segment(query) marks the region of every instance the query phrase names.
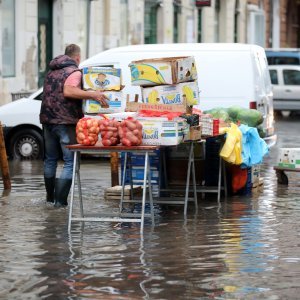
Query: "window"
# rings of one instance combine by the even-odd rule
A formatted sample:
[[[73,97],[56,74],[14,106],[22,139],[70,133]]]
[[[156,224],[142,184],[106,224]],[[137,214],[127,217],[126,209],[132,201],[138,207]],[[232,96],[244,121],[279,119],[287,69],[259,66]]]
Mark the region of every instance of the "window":
[[[300,63],[299,58],[295,57],[268,57],[268,61],[269,65],[299,65]]]
[[[145,6],[144,27],[144,40],[145,44],[155,44],[157,41],[157,8],[158,2],[154,2],[151,0],[146,0],[145,2]]]
[[[214,38],[215,42],[219,42],[220,40],[220,30],[219,26],[220,22],[220,13],[221,7],[220,0],[216,0],[215,3],[215,10],[214,27]]]
[[[15,77],[15,0],[2,0],[1,18],[2,32],[2,76],[5,77]]]
[[[239,39],[238,34],[239,25],[240,9],[240,5],[239,0],[237,0],[236,3],[235,7],[234,22],[234,42],[237,43],[238,41],[238,37]]]
[[[200,44],[202,41],[202,9],[198,9],[198,36],[197,40]]]
[[[283,74],[284,84],[289,85],[300,85],[300,71],[294,70],[283,70]]]
[[[278,83],[278,75],[276,70],[269,70],[271,81],[272,84],[277,85]]]

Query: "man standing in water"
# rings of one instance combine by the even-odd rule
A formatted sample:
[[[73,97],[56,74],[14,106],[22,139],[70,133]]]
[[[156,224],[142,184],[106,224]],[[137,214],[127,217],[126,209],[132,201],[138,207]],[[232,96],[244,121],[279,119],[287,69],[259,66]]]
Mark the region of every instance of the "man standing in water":
[[[53,202],[55,207],[64,207],[68,205],[67,199],[72,182],[73,164],[74,153],[64,146],[76,143],[76,125],[79,119],[83,117],[82,106],[82,99],[93,99],[100,102],[101,106],[108,106],[104,95],[99,91],[84,91],[81,87],[82,76],[81,72],[78,68],[81,58],[81,50],[79,46],[72,43],[66,47],[64,55],[60,55],[53,59],[49,64],[50,70],[47,74],[44,83],[43,96],[40,114],[40,121],[43,126],[44,146],[44,178],[47,195],[47,202]],[[60,177],[56,179],[57,165],[62,153],[64,164]]]

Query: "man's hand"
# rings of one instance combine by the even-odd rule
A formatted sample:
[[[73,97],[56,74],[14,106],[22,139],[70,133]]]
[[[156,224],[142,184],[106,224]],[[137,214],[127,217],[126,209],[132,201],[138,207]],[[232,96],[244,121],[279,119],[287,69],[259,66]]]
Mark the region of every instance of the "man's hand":
[[[94,92],[93,91],[94,95],[93,99],[97,101],[101,104],[101,107],[108,108],[109,106],[107,101],[108,99],[103,93],[103,92],[98,90]]]
[[[64,92],[64,97],[66,97],[74,99],[93,99],[97,101],[101,104],[102,107],[107,108],[109,107],[108,102],[107,103],[108,98],[104,95],[102,89],[101,91],[99,90],[94,91],[90,90],[86,91],[74,86],[65,85],[64,87],[63,94]]]

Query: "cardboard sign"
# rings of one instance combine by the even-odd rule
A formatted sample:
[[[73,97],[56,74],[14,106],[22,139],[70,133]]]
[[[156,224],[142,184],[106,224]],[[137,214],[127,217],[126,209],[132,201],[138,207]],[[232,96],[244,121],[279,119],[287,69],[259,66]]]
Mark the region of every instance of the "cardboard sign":
[[[143,110],[148,110],[157,111],[164,112],[162,111],[171,112],[192,113],[192,107],[186,105],[186,99],[184,96],[183,104],[156,104],[146,103],[134,101],[127,101],[126,103],[126,107],[125,111],[130,112],[135,112]]]

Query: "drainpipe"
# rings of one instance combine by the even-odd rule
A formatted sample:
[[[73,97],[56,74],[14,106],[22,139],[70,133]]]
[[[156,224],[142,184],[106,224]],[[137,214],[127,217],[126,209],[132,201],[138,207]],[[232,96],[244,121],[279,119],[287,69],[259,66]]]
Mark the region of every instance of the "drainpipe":
[[[90,21],[91,15],[91,2],[94,0],[88,0],[87,3],[87,24],[86,41],[86,57],[88,58],[90,55],[89,50],[90,52],[90,29],[91,19]]]

